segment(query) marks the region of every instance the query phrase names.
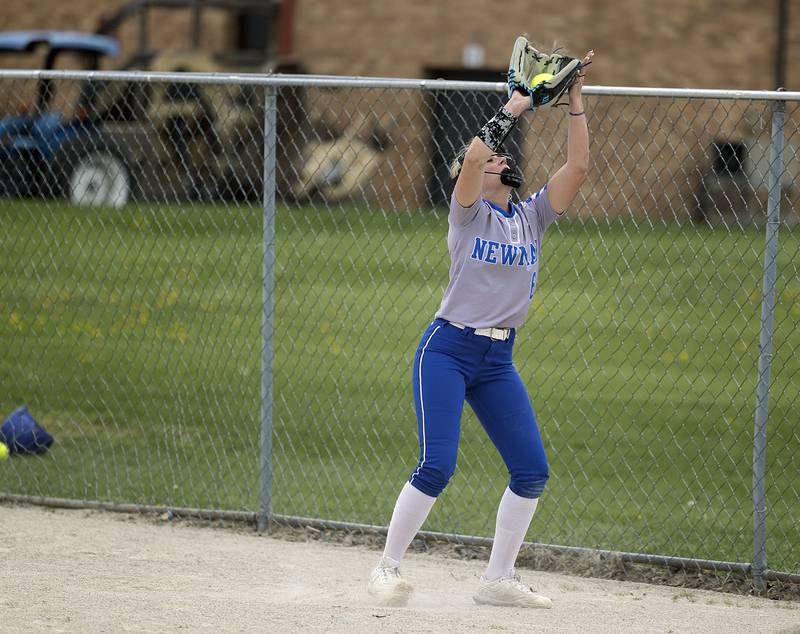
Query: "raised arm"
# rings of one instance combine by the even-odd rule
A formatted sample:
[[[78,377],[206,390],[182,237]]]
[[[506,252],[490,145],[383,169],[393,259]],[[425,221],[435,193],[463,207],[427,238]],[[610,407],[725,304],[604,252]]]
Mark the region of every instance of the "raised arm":
[[[481,130],[471,143],[465,154],[462,167],[455,185],[455,196],[459,205],[466,208],[470,207],[477,201],[481,194],[486,163],[495,152],[513,127],[519,117],[530,105],[530,99],[527,95],[514,91],[507,103],[501,109]]]
[[[551,177],[548,183],[548,197],[553,208],[558,214],[563,213],[575,197],[588,172],[589,164],[589,144],[588,129],[581,94],[586,69],[582,69],[569,91],[569,117],[567,159],[566,163]],[[584,66],[591,62],[594,52],[590,50],[582,61]]]

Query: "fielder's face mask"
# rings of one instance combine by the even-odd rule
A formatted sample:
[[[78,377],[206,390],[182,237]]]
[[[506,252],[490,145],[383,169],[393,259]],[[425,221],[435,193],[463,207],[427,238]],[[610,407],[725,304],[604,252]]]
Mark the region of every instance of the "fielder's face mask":
[[[512,188],[518,188],[522,183],[522,176],[517,168],[514,160],[511,154],[503,152],[498,152],[493,155],[506,158],[506,167],[500,172],[487,171],[484,173],[493,174],[499,174],[500,176],[501,183]]]
[[[522,175],[517,168],[513,156],[505,152],[497,152],[492,155],[506,158],[506,166],[501,172],[487,171],[483,173],[494,174],[500,174],[501,183],[512,188],[518,188],[522,183]],[[459,156],[458,161],[459,165],[463,166],[464,156]]]

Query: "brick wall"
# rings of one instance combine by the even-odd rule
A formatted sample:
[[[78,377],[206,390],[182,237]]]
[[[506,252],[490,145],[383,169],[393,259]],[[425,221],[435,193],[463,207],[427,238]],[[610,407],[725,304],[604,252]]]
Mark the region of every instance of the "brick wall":
[[[332,0],[316,2],[297,0],[294,52],[311,73],[416,77],[427,77],[428,68],[460,68],[464,44],[473,40],[485,48],[486,68],[506,69],[512,42],[523,31],[545,49],[556,43],[575,56],[591,48],[597,53],[587,84],[630,86],[735,89],[773,89],[776,2],[739,0],[571,0],[561,14],[553,3],[540,0],[507,0],[503,2],[407,0],[400,4],[373,0]],[[707,117],[674,122],[668,152],[655,152],[654,138],[664,145],[666,132],[636,127],[650,116],[655,104],[645,105],[629,126],[617,102],[602,114],[619,120],[590,119],[594,161],[588,189],[599,193],[595,207],[575,205],[574,213],[644,214],[682,221],[690,216],[701,174],[710,168],[709,146],[717,137],[739,140],[749,132],[742,130],[741,106],[713,132],[706,127]],[[527,161],[526,182],[537,183],[564,158],[564,134],[553,136],[549,147],[542,147],[540,118],[533,126],[524,150]],[[385,185],[394,191],[395,199],[424,199],[425,173],[418,170],[419,162],[388,159],[399,183]],[[786,88],[800,91],[800,1],[790,5]],[[413,151],[428,152],[429,124],[413,116],[398,132],[399,138],[419,140]],[[632,142],[648,145],[662,177],[646,165],[632,165],[624,147]],[[644,192],[633,191],[635,182],[643,183]],[[555,119],[558,115],[546,109],[542,114]],[[609,156],[600,157],[600,144]],[[586,100],[589,108],[602,105]]]
[[[740,0],[574,0],[564,4],[564,13],[559,13],[558,3],[541,0],[505,0],[501,3],[488,3],[481,0],[406,0],[400,4],[373,0],[297,0],[295,46],[297,54],[312,72],[322,73],[421,77],[428,66],[460,66],[463,45],[473,37],[485,47],[487,67],[506,67],[513,39],[523,31],[547,48],[554,40],[576,56],[593,47],[597,56],[590,83],[610,85],[756,89],[771,89],[775,40],[774,27],[775,1]],[[800,1],[790,5],[789,58],[789,89],[800,90]]]
[[[379,0],[295,0],[292,55],[309,73],[409,77],[426,77],[429,68],[460,68],[464,43],[474,41],[485,47],[486,68],[504,70],[514,38],[524,31],[546,49],[555,42],[576,56],[593,47],[597,54],[587,83],[600,85],[649,86],[742,89],[772,89],[775,40],[775,0],[572,0],[561,14],[553,3],[542,0],[505,0],[501,3],[488,3],[483,0],[405,0],[401,4]],[[53,28],[94,31],[101,17],[111,15],[124,1],[76,0],[8,0],[0,4],[0,23],[4,29]],[[386,204],[424,204],[425,173],[421,161],[392,153],[387,157],[390,167],[377,184]],[[150,41],[153,48],[190,45],[191,13],[157,10],[150,15]],[[790,0],[786,88],[800,91],[800,0]],[[708,132],[699,126],[682,130],[683,138],[697,140],[697,148],[675,154],[673,169],[691,174],[707,168]],[[234,37],[230,17],[218,11],[205,12],[202,47],[212,52],[230,48]],[[419,115],[407,116],[395,134],[414,141],[407,151],[412,154],[426,153],[429,136],[428,121]],[[136,48],[137,31],[133,21],[119,33],[125,60]],[[603,142],[618,145],[630,131],[609,126]],[[673,195],[689,200],[695,185],[688,178]],[[610,180],[609,200],[616,200],[625,187]],[[669,217],[675,210],[663,205],[647,211]],[[402,107],[406,115],[419,106],[420,101],[407,101]],[[531,143],[526,150],[531,162],[538,152]],[[739,135],[734,120],[724,134]],[[607,187],[604,173],[595,172],[593,176]],[[111,61],[104,68],[114,68],[117,62]],[[595,119],[592,132],[599,132]],[[9,64],[4,56],[0,66]]]
[[[554,40],[576,55],[592,47],[597,53],[590,84],[751,89],[771,89],[775,41],[775,0],[571,0],[561,14],[550,0],[505,0],[501,3],[488,3],[483,0],[406,0],[402,3],[377,0],[295,0],[294,54],[311,73],[422,77],[427,67],[460,67],[464,43],[474,39],[485,48],[487,67],[504,68],[513,39],[523,31],[547,48]],[[0,24],[4,30],[47,28],[95,31],[101,16],[107,16],[126,3],[122,0],[8,0],[0,4]],[[150,34],[154,46],[187,46],[190,41],[191,16],[189,11],[152,11]],[[800,1],[789,0],[788,89],[800,90]],[[214,51],[230,47],[232,36],[229,18],[217,10],[205,12],[203,47]],[[136,46],[136,35],[132,23],[121,34],[124,59]]]

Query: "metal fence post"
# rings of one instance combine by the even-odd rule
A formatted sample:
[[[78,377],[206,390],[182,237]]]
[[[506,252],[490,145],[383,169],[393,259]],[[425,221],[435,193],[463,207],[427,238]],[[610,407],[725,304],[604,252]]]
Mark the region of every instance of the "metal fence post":
[[[774,313],[778,241],[780,217],[781,179],[783,168],[783,158],[785,102],[776,100],[772,120],[770,166],[762,302],[754,436],[753,474],[754,531],[753,581],[756,588],[762,590],[765,586],[764,575],[767,569],[766,538],[766,524],[765,465],[767,438],[768,401],[772,355],[772,325]]]
[[[260,410],[261,428],[260,497],[258,520],[258,531],[267,529],[271,513],[272,497],[272,400],[273,376],[272,372],[273,350],[273,301],[275,246],[275,186],[276,164],[275,154],[277,138],[276,131],[276,111],[277,89],[271,86],[265,86],[264,114],[263,227],[262,328],[261,372],[261,406]]]

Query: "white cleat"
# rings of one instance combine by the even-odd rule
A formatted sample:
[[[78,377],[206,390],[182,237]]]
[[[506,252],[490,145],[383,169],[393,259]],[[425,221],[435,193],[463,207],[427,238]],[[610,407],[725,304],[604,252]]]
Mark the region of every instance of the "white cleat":
[[[393,565],[382,558],[378,565],[371,574],[367,586],[368,592],[379,600],[381,604],[387,606],[405,606],[413,589],[410,583],[404,580],[400,575],[399,566]]]
[[[527,608],[552,608],[552,602],[549,598],[538,595],[529,587],[522,583],[519,576],[512,570],[511,576],[502,577],[488,582],[481,576],[479,587],[473,597],[474,601],[479,604]]]

